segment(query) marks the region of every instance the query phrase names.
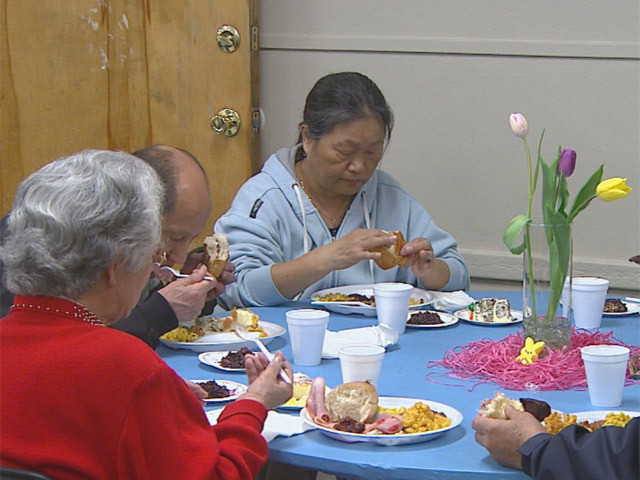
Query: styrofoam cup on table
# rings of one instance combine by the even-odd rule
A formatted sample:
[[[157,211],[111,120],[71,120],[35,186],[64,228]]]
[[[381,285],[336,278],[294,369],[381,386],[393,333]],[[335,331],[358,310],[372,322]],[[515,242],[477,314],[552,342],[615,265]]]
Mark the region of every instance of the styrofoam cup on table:
[[[329,312],[323,310],[313,309],[297,309],[286,312],[286,319],[291,345],[293,363],[302,366],[311,366],[320,364],[322,356],[322,351],[325,334],[329,318]]]
[[[385,351],[384,347],[376,345],[358,344],[342,346],[338,351],[343,383],[355,381],[366,381],[377,387],[381,371]]]
[[[612,407],[619,406],[622,402],[622,393],[626,375],[630,349],[619,345],[589,345],[581,348],[581,356],[584,363],[589,395],[592,405],[602,407]]]
[[[402,283],[389,283],[375,284],[373,288],[375,301],[378,324],[386,325],[392,328],[399,334],[405,333],[406,324],[410,298],[413,290],[413,285]]]
[[[605,300],[609,286],[609,280],[597,277],[572,277],[571,302],[574,324],[577,328],[594,329],[599,328],[601,323]],[[563,303],[566,296],[566,287],[567,283],[565,281],[565,294],[563,297]]]

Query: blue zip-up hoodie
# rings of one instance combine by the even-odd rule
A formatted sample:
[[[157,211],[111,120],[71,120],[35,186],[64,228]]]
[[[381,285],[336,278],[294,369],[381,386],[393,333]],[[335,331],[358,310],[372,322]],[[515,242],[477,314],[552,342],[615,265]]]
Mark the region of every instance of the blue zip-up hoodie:
[[[226,234],[229,244],[229,261],[235,264],[236,282],[227,286],[224,294],[218,298],[220,305],[230,307],[277,305],[290,300],[282,296],[272,281],[270,270],[272,265],[291,260],[332,241],[331,233],[318,212],[299,185],[294,173],[295,153],[299,145],[291,149],[281,149],[267,159],[261,171],[242,185],[235,197],[229,210],[215,223],[214,231]],[[339,228],[336,238],[340,238],[355,229],[374,228],[391,231],[400,230],[408,241],[416,237],[426,237],[431,243],[435,256],[447,263],[451,278],[442,289],[448,291],[468,288],[469,274],[462,258],[457,251],[455,240],[445,231],[437,227],[425,209],[388,174],[377,169],[355,196]],[[334,271],[301,292],[298,299],[308,299],[315,291],[339,286],[385,282],[405,282],[424,288],[409,268],[394,267],[388,270],[379,269],[372,261],[363,261],[347,269]]]

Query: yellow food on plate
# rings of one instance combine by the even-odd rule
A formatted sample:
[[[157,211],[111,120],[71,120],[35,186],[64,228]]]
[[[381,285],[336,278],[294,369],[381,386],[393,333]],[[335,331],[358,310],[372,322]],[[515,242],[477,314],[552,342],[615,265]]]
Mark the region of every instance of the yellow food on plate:
[[[614,426],[625,427],[627,423],[631,420],[631,417],[621,412],[615,413],[612,412],[607,414],[602,425],[603,426]]]
[[[577,418],[575,415],[567,414],[559,412],[553,412],[544,419],[544,426],[547,433],[554,434],[558,432],[567,426],[576,424]]]
[[[428,405],[418,402],[407,409],[402,416],[403,431],[408,434],[413,433],[419,433],[436,430],[450,426],[451,420],[442,414],[432,411]]]
[[[379,405],[378,407],[378,411],[379,413],[383,413],[397,415],[402,415],[408,410],[404,407],[393,408],[387,407],[383,407]]]
[[[282,406],[289,407],[303,407],[306,403],[309,391],[311,387],[311,382],[307,381],[300,382],[294,381],[293,384],[293,396]]]
[[[578,423],[576,415],[560,413],[561,412],[553,412],[544,419],[544,426],[547,433],[555,434],[564,428],[571,425],[579,425],[591,431],[593,431],[604,426],[613,426],[624,427],[631,419],[631,417],[622,412],[610,412],[606,414],[605,418],[601,420],[591,421],[585,420]]]
[[[191,330],[185,326],[179,326],[174,329],[162,335],[160,338],[164,340],[176,342],[191,342],[202,336],[197,333]]]
[[[252,332],[259,332],[258,338],[262,338],[268,335],[258,323],[259,317],[248,309],[235,308],[230,312],[229,316],[233,321],[233,323],[246,327],[247,331]]]
[[[313,300],[320,302],[360,302],[372,307],[375,307],[375,301],[373,297],[367,297],[366,295],[354,294],[349,295],[335,292],[331,292],[324,295],[314,295]],[[411,297],[409,301],[409,306],[423,305],[424,301],[422,298],[415,298]]]

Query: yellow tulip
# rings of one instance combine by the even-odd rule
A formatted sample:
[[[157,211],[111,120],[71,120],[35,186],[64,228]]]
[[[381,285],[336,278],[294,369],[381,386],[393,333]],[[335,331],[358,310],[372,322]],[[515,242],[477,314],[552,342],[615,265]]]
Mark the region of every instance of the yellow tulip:
[[[615,177],[603,181],[598,184],[596,191],[597,196],[603,201],[610,202],[625,197],[632,189],[625,184],[626,178],[621,178]]]

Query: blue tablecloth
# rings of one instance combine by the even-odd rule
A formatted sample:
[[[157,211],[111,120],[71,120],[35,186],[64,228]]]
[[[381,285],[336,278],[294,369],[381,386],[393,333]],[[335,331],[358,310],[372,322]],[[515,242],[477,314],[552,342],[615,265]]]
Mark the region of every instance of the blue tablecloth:
[[[430,377],[443,383],[434,383],[424,379],[429,370],[426,365],[428,360],[440,360],[448,349],[481,339],[500,339],[519,330],[520,324],[495,327],[480,326],[461,321],[449,327],[430,329],[408,329],[395,346],[389,348],[385,356],[378,388],[379,395],[428,399],[447,404],[459,410],[464,416],[463,424],[433,440],[416,444],[391,447],[380,446],[367,443],[345,443],[331,439],[316,430],[288,438],[278,437],[269,443],[269,459],[331,473],[354,479],[408,480],[413,479],[524,479],[528,477],[519,471],[503,467],[490,458],[485,449],[475,443],[471,422],[482,399],[490,397],[498,390],[513,398],[532,397],[546,401],[555,409],[566,412],[600,410],[590,404],[587,391],[567,390],[563,391],[529,392],[504,390],[492,383],[479,385],[469,392],[475,382],[452,380],[440,375]],[[242,373],[227,373],[201,363],[197,359],[198,354],[187,350],[174,350],[161,346],[157,353],[184,378],[208,378],[233,380],[246,383],[246,376]],[[640,345],[640,316],[603,317],[601,332],[613,330],[617,338],[631,345]],[[339,359],[323,360],[320,365],[313,367],[293,367],[295,371],[301,371],[312,377],[323,376],[330,387],[341,383]],[[330,331],[373,325],[377,319],[358,315],[342,315],[331,313],[329,325]],[[286,326],[285,312],[298,306],[251,308],[262,320]],[[624,388],[622,405],[614,410],[640,411],[640,384]],[[475,298],[494,296],[509,299],[513,309],[521,308],[520,292],[469,292]],[[271,351],[281,350],[286,357],[291,359],[289,340],[286,334],[273,340],[268,346]]]

